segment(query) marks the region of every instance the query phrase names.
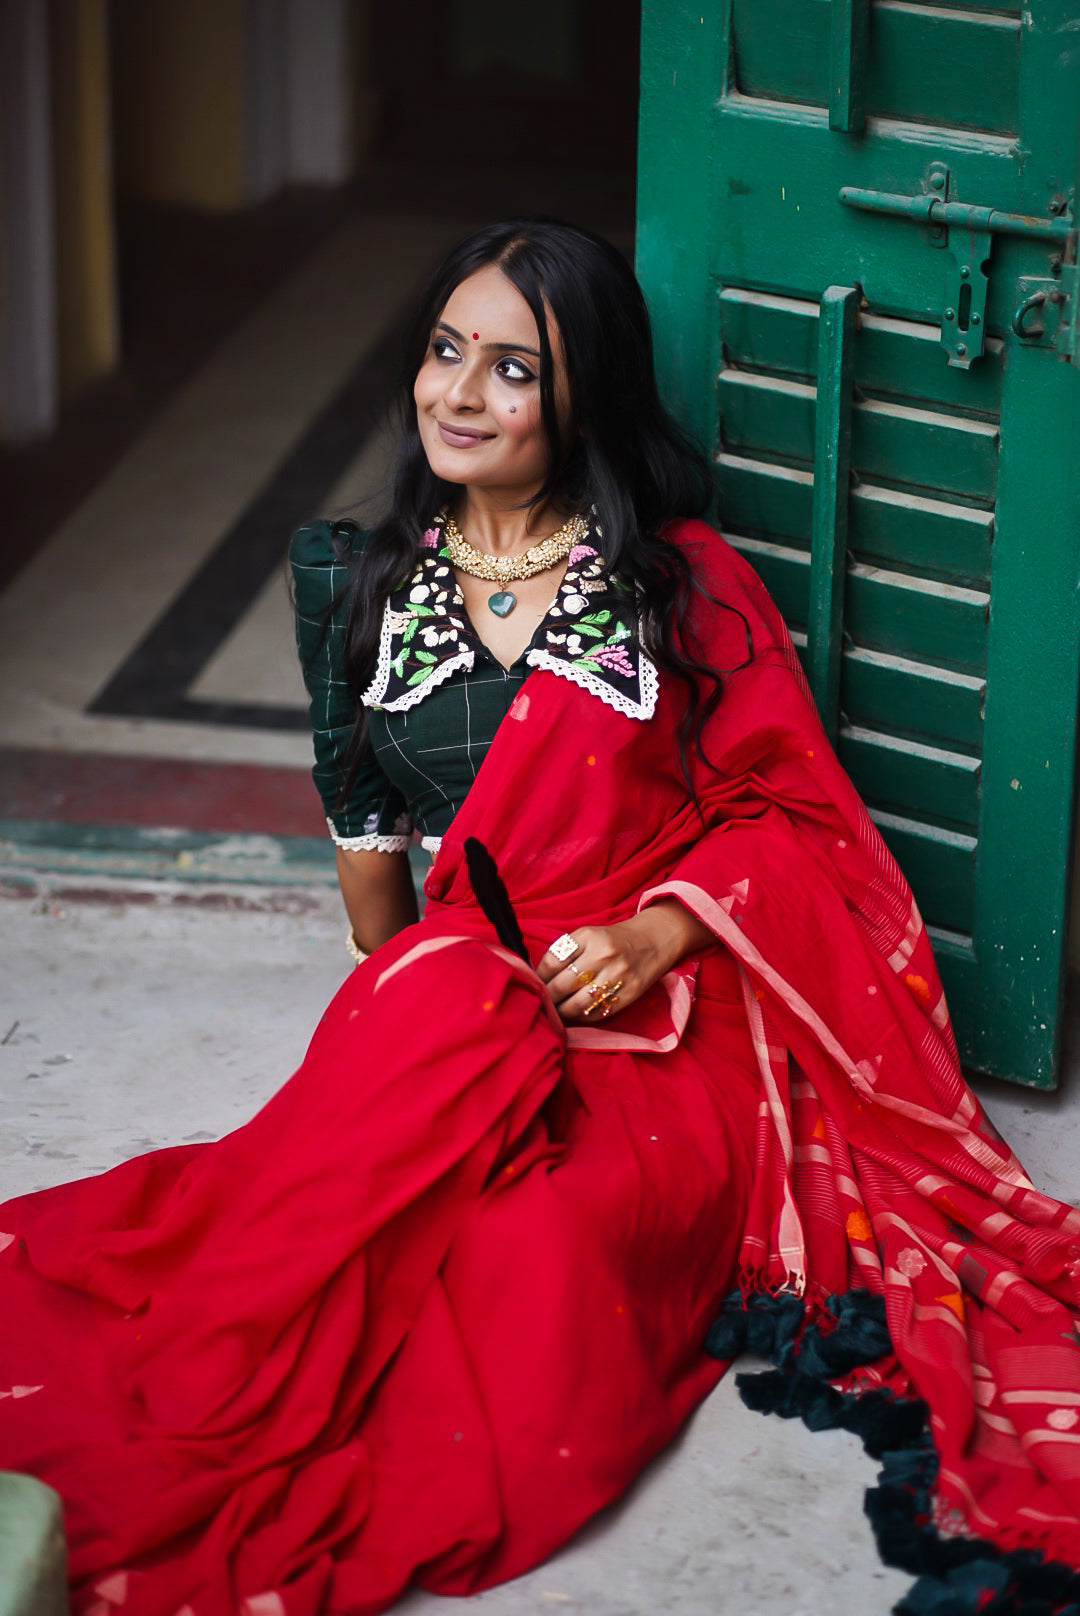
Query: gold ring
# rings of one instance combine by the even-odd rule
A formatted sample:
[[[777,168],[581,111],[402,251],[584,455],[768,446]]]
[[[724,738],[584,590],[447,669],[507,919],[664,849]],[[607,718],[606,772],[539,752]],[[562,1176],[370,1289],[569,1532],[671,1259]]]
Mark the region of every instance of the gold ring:
[[[587,986],[595,980],[595,973],[591,971],[581,971],[571,962],[568,968],[573,971],[578,980],[578,984],[581,988]]]
[[[606,1019],[612,1012],[618,1002],[619,995],[615,993],[612,997],[605,1001],[601,1013],[601,1019]]]
[[[591,1003],[582,1011],[583,1017],[588,1018],[594,1011],[600,1011],[606,1014],[613,1003],[617,1001],[619,991],[623,985],[623,978],[614,983],[603,983],[597,984],[589,990]]]

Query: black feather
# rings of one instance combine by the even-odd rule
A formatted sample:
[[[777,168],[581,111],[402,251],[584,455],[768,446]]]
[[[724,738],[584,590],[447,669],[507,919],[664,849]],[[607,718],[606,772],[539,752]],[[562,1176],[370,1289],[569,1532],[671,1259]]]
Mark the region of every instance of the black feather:
[[[528,963],[529,955],[505,885],[500,876],[495,861],[483,843],[476,838],[465,839],[464,847],[467,869],[475,896],[483,912],[491,923],[501,943]]]

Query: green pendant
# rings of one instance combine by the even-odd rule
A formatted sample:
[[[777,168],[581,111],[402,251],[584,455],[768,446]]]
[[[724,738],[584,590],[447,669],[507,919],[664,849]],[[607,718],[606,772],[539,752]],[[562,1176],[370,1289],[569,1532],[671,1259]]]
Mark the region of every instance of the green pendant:
[[[514,610],[517,604],[517,597],[513,592],[506,590],[494,592],[489,598],[487,603],[491,611],[500,618],[505,618]]]

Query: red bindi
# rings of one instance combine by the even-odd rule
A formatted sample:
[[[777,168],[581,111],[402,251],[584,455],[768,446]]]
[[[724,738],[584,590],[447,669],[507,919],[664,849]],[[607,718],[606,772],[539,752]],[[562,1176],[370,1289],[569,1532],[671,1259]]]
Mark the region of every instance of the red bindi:
[[[479,334],[474,332],[473,335],[473,341],[479,341]]]

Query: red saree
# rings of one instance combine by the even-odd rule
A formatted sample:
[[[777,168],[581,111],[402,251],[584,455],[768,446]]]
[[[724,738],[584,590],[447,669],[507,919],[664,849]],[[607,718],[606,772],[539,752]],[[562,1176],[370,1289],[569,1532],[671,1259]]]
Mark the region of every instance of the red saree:
[[[688,631],[715,666],[734,669],[691,768],[700,803],[689,801],[674,738],[683,695],[666,679],[652,721],[630,720],[550,671],[533,674],[504,724],[430,874],[427,917],[351,975],[323,1017],[301,1069],[253,1121],[217,1144],[163,1151],[0,1208],[0,1464],[37,1473],[65,1496],[78,1611],[96,1616],[297,1616],[382,1610],[410,1584],[469,1593],[534,1565],[622,1490],[715,1382],[721,1368],[701,1351],[707,1329],[729,1287],[803,1294],[812,1313],[831,1292],[883,1291],[895,1354],[858,1378],[927,1398],[941,1465],[934,1508],[941,1524],[1080,1564],[1080,1357],[1075,1334],[1080,1214],[1035,1192],[962,1083],[930,948],[906,887],[824,740],[781,622],[755,576],[704,526],[686,523],[676,531],[722,608],[698,599]],[[534,957],[564,928],[622,918],[664,892],[679,895],[719,940],[605,1025],[563,1030],[534,974],[499,948],[471,895],[461,849],[471,834],[494,852]]]

